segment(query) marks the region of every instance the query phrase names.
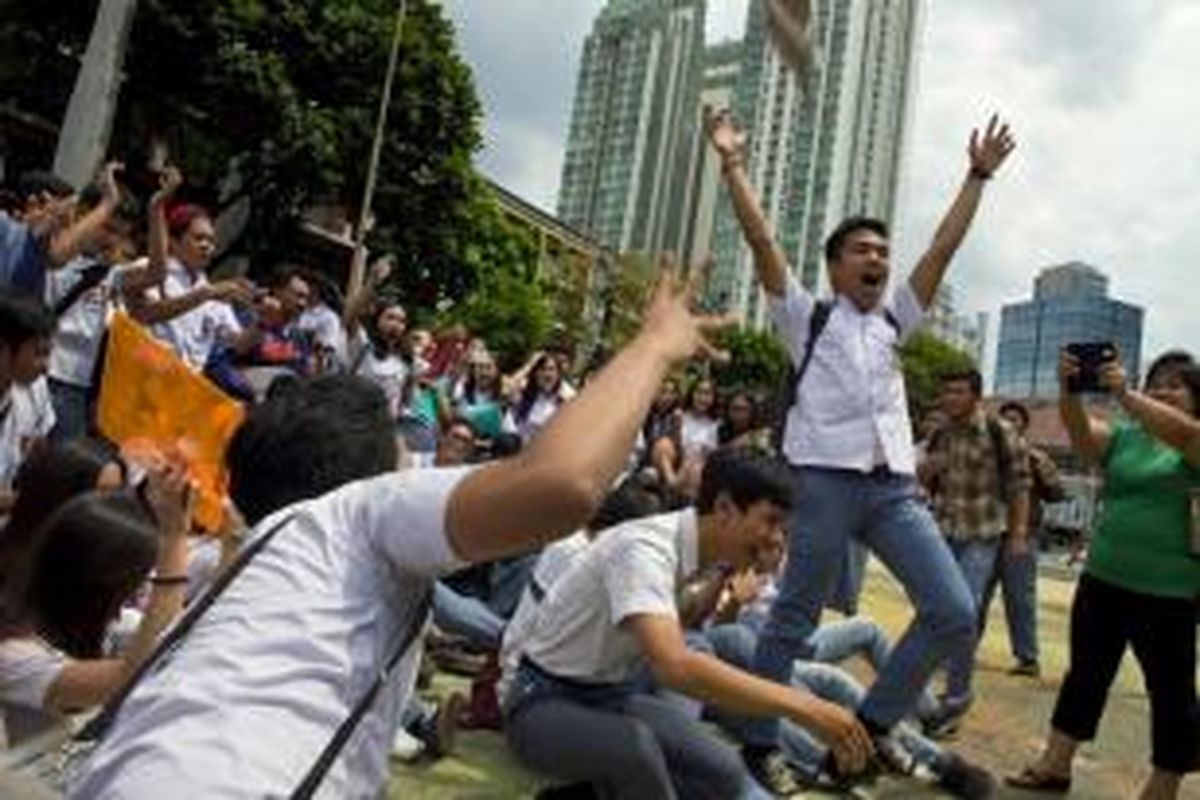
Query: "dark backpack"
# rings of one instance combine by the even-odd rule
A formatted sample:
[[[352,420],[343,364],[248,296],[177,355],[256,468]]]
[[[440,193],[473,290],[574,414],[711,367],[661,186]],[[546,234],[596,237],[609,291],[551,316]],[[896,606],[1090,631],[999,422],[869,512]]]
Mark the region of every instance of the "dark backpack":
[[[778,417],[773,433],[773,441],[775,448],[781,452],[788,413],[797,400],[800,385],[809,367],[814,354],[817,341],[829,322],[835,303],[829,300],[816,300],[809,322],[808,334],[799,364],[791,367],[786,381],[782,384],[776,406],[779,411]],[[900,323],[889,309],[884,309],[884,315],[886,320],[896,333],[898,340],[901,335]]]

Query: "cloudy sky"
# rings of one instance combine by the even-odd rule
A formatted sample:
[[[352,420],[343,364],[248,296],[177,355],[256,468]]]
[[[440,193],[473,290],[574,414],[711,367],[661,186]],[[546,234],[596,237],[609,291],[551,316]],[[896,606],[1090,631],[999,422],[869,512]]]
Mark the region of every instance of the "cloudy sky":
[[[986,205],[951,275],[963,310],[991,312],[993,346],[999,305],[1027,297],[1037,268],[1068,260],[1086,260],[1111,275],[1113,295],[1147,308],[1145,357],[1172,345],[1200,350],[1200,260],[1191,251],[1193,226],[1200,228],[1200,94],[1192,84],[1200,64],[1200,3],[1183,0],[926,0],[916,99],[896,233],[898,261],[907,265],[921,251],[965,166],[964,146],[969,130],[995,108],[1012,121],[1021,143],[1010,164],[989,190]],[[483,169],[529,200],[553,211],[581,43],[604,0],[443,0],[459,30],[462,50],[473,67],[486,112],[487,146],[480,159]],[[741,33],[747,0],[709,0],[709,40]]]

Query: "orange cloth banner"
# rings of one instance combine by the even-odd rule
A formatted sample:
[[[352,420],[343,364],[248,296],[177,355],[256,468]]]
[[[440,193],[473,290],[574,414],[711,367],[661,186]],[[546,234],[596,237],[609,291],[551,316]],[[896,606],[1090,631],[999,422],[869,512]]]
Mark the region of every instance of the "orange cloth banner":
[[[243,407],[189,367],[168,347],[123,313],[117,313],[111,322],[98,411],[98,429],[136,460],[137,451],[150,448],[163,452],[177,451],[186,461],[198,488],[194,521],[209,532],[220,532],[226,517],[227,476],[224,466],[225,447],[244,418]]]

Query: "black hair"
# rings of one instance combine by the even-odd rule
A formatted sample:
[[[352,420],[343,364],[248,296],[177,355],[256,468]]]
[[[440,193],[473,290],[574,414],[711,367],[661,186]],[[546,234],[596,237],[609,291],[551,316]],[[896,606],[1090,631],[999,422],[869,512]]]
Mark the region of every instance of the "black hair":
[[[976,397],[982,397],[983,381],[981,373],[976,368],[964,368],[944,371],[938,377],[939,385],[944,385],[950,383],[964,382],[968,383],[971,391]]]
[[[524,387],[514,409],[514,416],[517,421],[524,422],[528,417],[541,391],[536,378],[537,373],[548,363],[554,363],[558,368],[558,362],[551,353],[547,352],[540,356],[536,361],[533,368],[528,374]],[[559,369],[559,381],[558,388],[561,388],[564,377]]]
[[[627,521],[657,514],[663,510],[662,501],[656,494],[643,486],[635,479],[630,478],[624,481],[607,495],[594,515],[588,523],[587,528],[594,532],[602,531]]]
[[[1179,350],[1170,350],[1155,359],[1147,372],[1144,384],[1147,388],[1159,377],[1166,374],[1173,374],[1178,377],[1191,396],[1193,411],[1193,416],[1200,418],[1200,367],[1189,352]]]
[[[696,393],[699,387],[704,384],[708,385],[712,392],[713,400],[709,410],[707,413],[709,417],[716,418],[720,415],[720,407],[716,383],[712,378],[705,376],[700,376],[689,385],[683,405],[683,410],[689,412],[693,411],[693,405]]]
[[[741,511],[760,501],[767,501],[781,508],[790,509],[792,505],[791,483],[787,469],[781,460],[753,448],[738,447],[716,450],[706,458],[695,508],[702,514],[711,512],[718,497],[726,494]]]
[[[45,193],[59,199],[70,197],[75,193],[74,187],[65,180],[51,172],[42,170],[34,170],[22,174],[18,179],[16,186],[17,193],[23,202],[27,202],[30,198]]]
[[[879,219],[866,216],[852,216],[842,221],[827,238],[824,247],[824,254],[826,262],[830,264],[838,260],[845,242],[853,233],[863,230],[873,232],[887,240],[890,235],[887,224]]]
[[[1021,418],[1023,427],[1028,428],[1031,422],[1031,416],[1027,407],[1023,404],[1017,401],[1005,401],[999,408],[997,413],[1001,416],[1011,413],[1015,414]]]
[[[41,305],[31,300],[21,298],[0,296],[0,344],[7,346],[10,351],[15,351],[27,342],[39,338],[48,338],[53,335],[56,325],[56,321],[52,314]]]
[[[502,432],[493,438],[489,451],[490,458],[498,459],[512,457],[520,454],[523,448],[523,442],[520,436],[514,433]]]
[[[480,386],[475,375],[475,365],[469,363],[463,385],[463,397],[470,405],[478,402],[479,391],[486,389]],[[502,400],[503,375],[496,364],[496,373],[490,391],[492,395],[491,399],[495,401]],[[489,355],[492,360],[495,365],[494,357]]]
[[[250,413],[234,435],[225,456],[230,475],[230,496],[243,516],[252,526],[271,513],[301,501],[321,496],[348,483],[395,470],[398,456],[394,426],[383,391],[370,381],[355,376],[331,375],[286,384]]]
[[[1167,371],[1173,371],[1177,369],[1196,364],[1195,359],[1188,351],[1176,349],[1167,351],[1158,356],[1151,364],[1146,374],[1144,385],[1148,386],[1160,373]]]
[[[732,392],[726,399],[724,405],[724,411],[718,433],[718,441],[723,444],[744,433],[757,429],[761,424],[760,417],[761,411],[759,401],[752,392],[743,389]],[[750,405],[750,422],[748,427],[742,430],[735,430],[728,412],[737,398],[744,398]]]
[[[13,482],[16,500],[7,524],[0,533],[0,572],[25,550],[39,526],[70,499],[95,489],[101,472],[108,464],[116,463],[125,475],[126,467],[117,450],[106,442],[83,438],[64,444],[46,444],[33,450],[16,473]]]
[[[160,542],[159,530],[148,507],[131,492],[89,492],[72,499],[40,525],[23,560],[23,567],[7,574],[4,584],[4,607],[7,626],[23,625],[69,655],[81,659],[100,657],[107,628],[118,615],[121,607],[144,582],[156,561]]]

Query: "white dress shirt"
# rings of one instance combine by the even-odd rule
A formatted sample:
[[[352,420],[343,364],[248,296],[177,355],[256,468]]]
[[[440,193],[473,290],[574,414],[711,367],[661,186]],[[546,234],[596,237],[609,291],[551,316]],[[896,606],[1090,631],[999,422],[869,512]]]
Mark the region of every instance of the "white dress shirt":
[[[164,797],[255,798],[288,796],[298,785],[398,643],[433,578],[464,566],[452,551],[444,527],[447,500],[468,469],[403,471],[359,482],[277,513],[257,526],[258,536],[289,515],[294,518],[244,569],[181,641],[132,691],[114,725],[86,761],[68,796],[89,799],[156,800]],[[422,650],[419,639],[412,644],[323,781],[318,798],[363,798],[380,796],[388,780],[388,752],[414,685]]]
[[[222,337],[235,336],[241,332],[242,327],[231,307],[226,303],[215,300],[209,300],[187,312],[163,323],[156,324],[153,328],[154,335],[169,344],[189,366],[198,371],[203,371],[211,354]],[[162,298],[169,299],[180,297],[199,287],[209,284],[204,274],[195,275],[176,259],[170,257],[162,289]]]
[[[551,586],[538,611],[534,628],[523,648],[523,655],[551,674],[583,682],[610,684],[627,682],[636,675],[644,656],[633,634],[620,627],[624,619],[643,614],[677,617],[676,594],[679,584],[698,568],[698,530],[695,509],[687,510],[630,521],[608,531],[585,550],[572,567]]]
[[[868,472],[881,465],[898,474],[915,474],[915,459],[903,376],[898,347],[922,323],[924,312],[907,281],[887,304],[863,313],[849,299],[839,296],[817,341],[812,358],[786,419],[783,452],[791,464]],[[790,276],[785,294],[771,299],[771,313],[778,332],[797,367],[803,357],[815,300]],[[891,313],[900,328],[900,336],[887,320],[885,310]]]
[[[43,375],[29,385],[12,384],[6,398],[0,398],[0,487],[7,487],[11,484],[26,456],[30,445],[36,440],[46,438],[54,428],[57,421],[46,379]]]

